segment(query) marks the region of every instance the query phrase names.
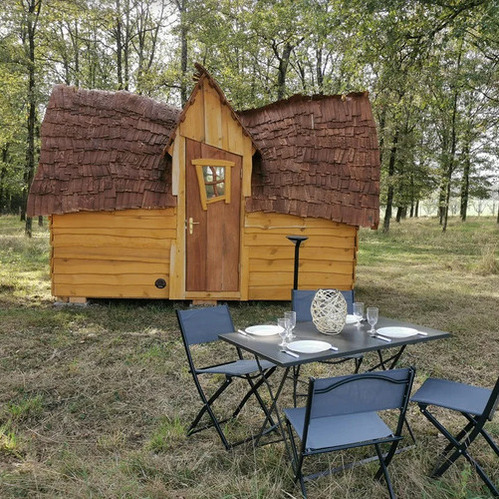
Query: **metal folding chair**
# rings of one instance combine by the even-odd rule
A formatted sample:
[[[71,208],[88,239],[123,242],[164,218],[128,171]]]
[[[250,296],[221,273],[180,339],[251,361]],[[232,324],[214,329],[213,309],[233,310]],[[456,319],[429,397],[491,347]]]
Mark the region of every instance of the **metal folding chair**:
[[[350,465],[304,476],[302,470],[304,459],[310,456],[353,448],[374,445],[380,467],[374,478],[379,479],[384,476],[391,499],[395,497],[387,468],[396,452],[397,446],[402,437],[403,422],[409,400],[414,374],[414,368],[407,368],[388,371],[363,373],[331,378],[319,379],[310,378],[308,395],[306,407],[285,409],[286,426],[291,444],[291,458],[296,481],[300,481],[302,493],[306,497],[305,482],[314,478],[351,467]],[[395,429],[391,429],[377,412],[395,409],[399,410]],[[390,444],[387,454],[383,454],[381,444]],[[369,458],[358,463],[373,460]]]
[[[296,313],[296,318],[297,322],[301,322],[312,321],[311,310],[310,310],[312,302],[316,293],[316,290],[300,290],[292,289],[292,308]],[[323,363],[332,365],[339,364],[352,360],[354,363],[354,373],[358,373],[363,361],[363,355],[361,354],[346,357],[336,360],[330,360],[320,361]],[[296,406],[296,398],[301,395],[297,395],[297,385],[300,373],[300,366],[298,366],[293,368],[293,392],[294,402]],[[347,312],[351,314],[353,310],[354,294],[354,290],[348,291],[341,291],[347,302]]]
[[[270,426],[264,433],[274,429],[275,425],[270,413],[257,390],[275,370],[276,366],[270,362],[263,360],[248,360],[243,358],[241,350],[237,348],[237,358],[232,361],[201,368],[196,366],[192,349],[193,345],[210,343],[219,340],[217,335],[236,331],[227,305],[213,307],[183,310],[176,310],[178,322],[180,327],[189,365],[190,371],[202,402],[202,407],[190,426],[187,434],[191,435],[205,429],[214,427],[227,450],[235,446],[255,438],[251,437],[230,444],[222,429],[222,424],[237,417],[246,403],[252,395],[256,398]],[[242,398],[230,417],[219,420],[212,407],[215,402],[236,378],[244,379],[249,385],[249,389]],[[202,375],[223,375],[224,379],[218,388],[210,395],[205,392],[199,378]],[[201,420],[206,413],[211,421],[203,426],[199,426]]]
[[[481,435],[499,458],[499,448],[497,444],[484,428],[486,422],[492,420],[499,398],[499,376],[493,389],[488,389],[442,379],[430,378],[425,381],[421,387],[414,395],[411,400],[417,403],[421,412],[447,439],[449,443],[440,455],[440,465],[436,467],[431,476],[435,478],[439,477],[462,455],[477,472],[494,496],[499,497],[499,491],[482,467],[469,453],[469,447],[476,438]],[[444,426],[428,408],[430,406],[435,406],[458,412],[468,421],[461,430],[455,436]]]

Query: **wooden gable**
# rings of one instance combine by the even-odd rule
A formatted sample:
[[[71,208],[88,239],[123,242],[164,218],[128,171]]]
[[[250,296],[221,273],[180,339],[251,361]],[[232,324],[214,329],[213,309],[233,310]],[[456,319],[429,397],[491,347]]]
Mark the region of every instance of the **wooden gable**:
[[[256,147],[251,138],[215,81],[211,77],[201,66],[197,66],[198,72],[196,85],[179,118],[179,124],[166,147],[166,151],[172,156],[172,192],[177,198],[177,237],[171,251],[170,286],[170,298],[186,298],[186,232],[184,228],[187,220],[186,201],[187,194],[186,185],[186,170],[189,166],[186,162],[188,144],[193,142],[241,157],[241,189],[238,193],[238,202],[244,207],[244,199],[251,195],[252,157]],[[247,288],[247,274],[241,274],[237,292],[223,292],[223,297],[228,298],[240,299]],[[239,243],[241,250],[241,262],[247,258],[243,242],[244,208],[240,213],[239,232]],[[187,297],[194,298],[206,297],[206,293],[195,293]],[[209,293],[211,298],[217,297],[217,293]]]

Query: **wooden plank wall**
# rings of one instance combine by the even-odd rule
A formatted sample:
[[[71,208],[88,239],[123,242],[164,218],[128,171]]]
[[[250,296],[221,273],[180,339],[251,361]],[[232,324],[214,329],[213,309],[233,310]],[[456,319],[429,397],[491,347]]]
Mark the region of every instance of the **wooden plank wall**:
[[[175,208],[161,210],[129,210],[114,212],[77,213],[73,214],[54,215],[51,222],[52,256],[51,266],[53,295],[58,297],[133,298],[169,298],[170,245],[176,236],[176,219]],[[167,286],[163,289],[155,288],[155,281],[159,278],[165,279]]]
[[[177,196],[179,203],[176,209],[85,213],[54,215],[51,222],[52,254],[51,266],[53,295],[59,297],[185,299],[185,204],[185,139],[190,138],[239,155],[243,158],[241,202],[251,194],[252,144],[213,88],[204,80],[202,91],[197,93],[180,126],[171,151],[173,158],[173,194]],[[241,266],[240,293],[232,294],[228,299],[251,300],[289,300],[293,282],[294,260],[294,246],[285,235],[305,235],[310,237],[300,248],[299,289],[338,288],[344,290],[352,289],[354,284],[357,244],[357,228],[320,219],[305,219],[288,215],[258,213],[244,214],[244,207],[241,211]],[[153,285],[158,278],[166,279],[167,287],[161,290]]]
[[[299,289],[337,288],[343,290],[354,289],[357,242],[357,228],[321,219],[307,219],[286,215],[263,213],[251,213],[246,215],[244,233],[244,242],[249,254],[249,264],[247,270],[249,277],[249,285],[248,300],[289,300],[294,278],[294,259],[295,245],[285,237],[289,235],[302,235],[310,237],[300,247]]]

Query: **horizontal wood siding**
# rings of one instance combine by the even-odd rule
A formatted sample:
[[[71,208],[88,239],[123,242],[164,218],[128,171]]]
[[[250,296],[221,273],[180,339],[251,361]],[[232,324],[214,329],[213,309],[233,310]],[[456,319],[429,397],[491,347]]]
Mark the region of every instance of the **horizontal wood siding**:
[[[305,219],[288,215],[261,213],[252,213],[246,215],[244,233],[244,243],[248,250],[249,258],[249,288],[248,299],[253,300],[289,300],[294,278],[294,244],[285,237],[289,235],[301,235],[310,237],[300,246],[299,289],[336,288],[343,290],[353,289],[356,259],[356,227],[320,219]]]
[[[169,298],[170,247],[176,236],[176,219],[175,208],[161,210],[129,210],[114,212],[101,212],[54,215],[51,222],[52,258],[52,290],[54,295],[60,297],[115,298]],[[168,285],[163,289],[156,288],[155,281],[160,278],[164,279]]]

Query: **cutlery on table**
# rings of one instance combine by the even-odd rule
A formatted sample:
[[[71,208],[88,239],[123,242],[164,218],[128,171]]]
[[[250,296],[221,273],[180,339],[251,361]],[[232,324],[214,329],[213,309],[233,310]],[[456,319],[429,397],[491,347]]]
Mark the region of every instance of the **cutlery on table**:
[[[295,353],[285,349],[284,349],[279,350],[284,353],[286,353],[291,356],[297,358],[299,358],[299,355]]]
[[[371,334],[371,337],[382,340],[387,342],[391,342],[392,340],[389,338],[383,336],[379,334],[375,333],[376,334]]]
[[[241,333],[239,334],[249,337],[251,336],[246,332],[244,330],[238,329],[238,333]]]

